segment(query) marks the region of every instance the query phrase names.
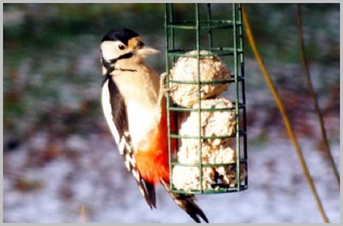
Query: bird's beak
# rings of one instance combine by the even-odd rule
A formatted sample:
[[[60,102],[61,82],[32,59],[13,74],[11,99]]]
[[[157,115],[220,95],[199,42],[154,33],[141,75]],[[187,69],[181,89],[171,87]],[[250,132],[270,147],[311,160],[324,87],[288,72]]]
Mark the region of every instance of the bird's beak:
[[[156,54],[160,52],[160,51],[153,48],[146,46],[145,46],[141,47],[141,48],[137,50],[137,54],[143,58],[147,57],[147,56]]]

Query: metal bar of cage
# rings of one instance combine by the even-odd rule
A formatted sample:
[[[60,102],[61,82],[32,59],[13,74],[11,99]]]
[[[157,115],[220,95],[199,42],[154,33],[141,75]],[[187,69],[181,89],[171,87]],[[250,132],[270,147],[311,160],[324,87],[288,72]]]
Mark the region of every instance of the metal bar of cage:
[[[206,194],[234,192],[248,189],[247,164],[247,137],[246,114],[244,65],[243,36],[243,28],[241,8],[241,4],[231,4],[231,18],[215,20],[212,18],[213,13],[211,4],[201,4],[197,3],[194,5],[195,21],[191,20],[175,19],[174,14],[175,13],[174,4],[168,2],[165,6],[165,33],[166,37],[165,41],[166,45],[166,88],[170,89],[170,83],[191,84],[198,86],[198,109],[177,106],[173,105],[169,95],[167,95],[168,138],[169,160],[169,166],[171,182],[170,187],[171,191],[178,193],[190,194]],[[218,84],[220,83],[233,83],[235,91],[235,104],[234,108],[236,117],[236,131],[234,135],[222,136],[203,136],[200,129],[199,130],[198,136],[189,136],[171,132],[171,111],[176,112],[198,112],[199,128],[201,128],[201,113],[207,111],[219,111],[232,110],[233,108],[219,108],[217,109],[201,107],[201,96],[200,89],[202,84]],[[176,48],[175,43],[177,39],[175,32],[179,30],[195,31],[195,46],[196,54],[190,55],[188,53],[187,57],[192,57],[197,59],[198,82],[174,80],[170,78],[169,73],[177,57],[184,57],[189,50],[195,50],[183,47]],[[202,163],[202,142],[206,139],[214,139],[217,138],[231,138],[236,140],[236,144],[235,149],[236,159],[235,163]],[[201,81],[200,58],[204,56],[233,57],[234,65],[233,74],[229,80],[217,81]],[[219,166],[230,166],[235,167],[236,179],[236,186],[216,189],[204,189],[202,181],[203,171],[204,167],[216,167]],[[199,153],[199,163],[193,164],[186,164],[177,162],[176,158],[172,151],[172,139],[198,139]],[[200,188],[190,191],[185,191],[177,189],[173,186],[173,178],[172,171],[174,166],[198,167],[200,183]],[[216,46],[214,42],[214,30],[232,30],[232,45],[224,46]],[[207,31],[208,46],[201,46],[201,31]],[[207,18],[202,20],[200,7],[206,5]],[[200,54],[200,50],[210,50],[211,54]],[[246,175],[241,182],[242,167],[243,165]],[[180,147],[177,145],[176,150]]]
[[[197,62],[199,62],[200,62],[200,32],[199,3],[196,3],[195,8],[196,29],[196,42],[197,58]],[[199,144],[199,161],[198,165],[199,173],[199,178],[200,178],[203,178],[203,171],[202,156],[202,138],[201,131],[199,128],[198,133],[198,139],[197,137]],[[201,125],[201,86],[200,82],[198,82],[198,105],[199,103],[198,112],[199,117],[198,118],[198,124],[200,129]],[[200,64],[198,63],[197,66],[198,81],[202,81],[201,80],[201,75]],[[202,183],[201,179],[200,180],[200,191],[203,191],[203,183]]]
[[[239,85],[237,77],[238,73],[238,55],[236,49],[237,51],[237,38],[236,34],[237,30],[236,17],[236,5],[234,4],[232,8],[233,31],[232,34],[233,38],[234,52],[234,65],[235,91],[236,103],[240,102],[239,101]],[[238,192],[241,188],[240,187],[240,151],[236,151],[236,172],[237,188]],[[236,132],[236,150],[240,150],[240,134]],[[240,131],[240,121],[239,114],[236,114],[236,131]],[[238,104],[235,104],[235,109],[236,113],[239,112]]]

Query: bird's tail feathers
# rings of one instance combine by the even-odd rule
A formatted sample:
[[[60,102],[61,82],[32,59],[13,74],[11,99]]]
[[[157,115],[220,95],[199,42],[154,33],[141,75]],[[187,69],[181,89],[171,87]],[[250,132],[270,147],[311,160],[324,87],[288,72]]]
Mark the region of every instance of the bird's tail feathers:
[[[199,206],[195,203],[195,196],[193,195],[189,195],[174,193],[170,191],[169,183],[168,183],[162,179],[161,178],[161,182],[171,197],[179,207],[185,211],[195,222],[200,223],[201,223],[201,219],[207,223],[209,223],[209,222],[206,216]]]

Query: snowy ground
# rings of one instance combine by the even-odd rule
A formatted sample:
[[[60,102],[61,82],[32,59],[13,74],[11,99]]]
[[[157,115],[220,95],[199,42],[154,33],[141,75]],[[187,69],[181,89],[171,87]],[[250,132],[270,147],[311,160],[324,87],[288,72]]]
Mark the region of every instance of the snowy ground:
[[[159,187],[157,193],[157,210],[149,210],[134,181],[125,168],[100,111],[97,93],[100,87],[96,83],[92,89],[86,90],[80,86],[71,87],[76,92],[81,92],[80,98],[86,93],[96,99],[88,108],[62,108],[47,112],[47,120],[39,124],[39,117],[35,115],[28,119],[22,119],[18,126],[27,132],[19,147],[4,150],[3,209],[4,222],[31,222],[40,223],[83,222],[85,217],[87,222],[111,223],[116,222],[173,222],[182,223],[193,222],[191,218],[175,205],[163,188]],[[198,196],[198,203],[212,223],[252,222],[256,223],[279,222],[323,222],[302,171],[293,146],[289,140],[274,101],[258,72],[257,62],[247,61],[247,67],[255,72],[248,73],[247,88],[248,119],[249,187],[245,192]],[[297,94],[293,89],[299,90],[301,82],[293,80],[289,83],[285,82],[277,89],[286,105],[316,187],[321,198],[330,222],[340,222],[340,192],[324,154],[319,145],[320,136],[317,118],[314,113],[312,103],[306,96]],[[339,168],[340,163],[339,136],[339,112],[334,91],[319,95],[321,106],[325,111],[325,122],[333,156]],[[301,66],[276,64],[279,72],[285,77],[301,73]],[[328,69],[319,67],[312,72],[316,90],[320,88],[322,73]],[[335,75],[339,75],[339,69],[330,70],[332,76],[326,77],[327,87],[332,87],[336,79]],[[87,115],[91,109],[99,109],[91,116]],[[39,125],[31,128],[29,124],[36,121]],[[14,134],[4,133],[6,140]],[[82,213],[81,208],[85,208],[85,216]]]
[[[172,222],[179,223],[192,222],[191,218],[176,206],[163,189],[159,187],[157,195],[158,209],[151,211],[143,199],[133,180],[128,174],[121,161],[121,157],[114,149],[114,142],[107,133],[82,137],[77,135],[71,136],[58,145],[54,143],[56,151],[50,146],[49,150],[55,151],[42,156],[39,152],[45,149],[49,138],[40,133],[30,139],[29,145],[4,154],[4,222],[34,222],[38,223],[77,222],[84,222],[81,207],[85,208],[86,222],[99,222],[103,223],[120,222]],[[289,141],[275,137],[266,143],[249,145],[249,189],[242,192],[234,193],[198,196],[198,202],[212,223],[234,222],[323,222],[304,177],[293,147]],[[308,166],[321,198],[330,222],[340,222],[340,193],[331,171],[321,152],[318,152],[313,140],[301,138],[300,143],[307,161]],[[339,143],[333,143],[331,149],[339,167]],[[29,153],[33,146],[37,153]],[[35,162],[35,166],[29,165]]]

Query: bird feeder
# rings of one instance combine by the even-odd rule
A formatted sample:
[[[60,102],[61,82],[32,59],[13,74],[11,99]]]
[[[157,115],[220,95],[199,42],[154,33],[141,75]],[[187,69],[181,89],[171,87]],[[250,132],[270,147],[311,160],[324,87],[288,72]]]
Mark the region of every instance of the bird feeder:
[[[241,4],[165,4],[166,63],[165,84],[167,92],[168,138],[170,177],[170,188],[172,192],[184,194],[206,194],[236,192],[248,189],[246,106],[245,98],[244,71],[243,26],[241,8]]]

